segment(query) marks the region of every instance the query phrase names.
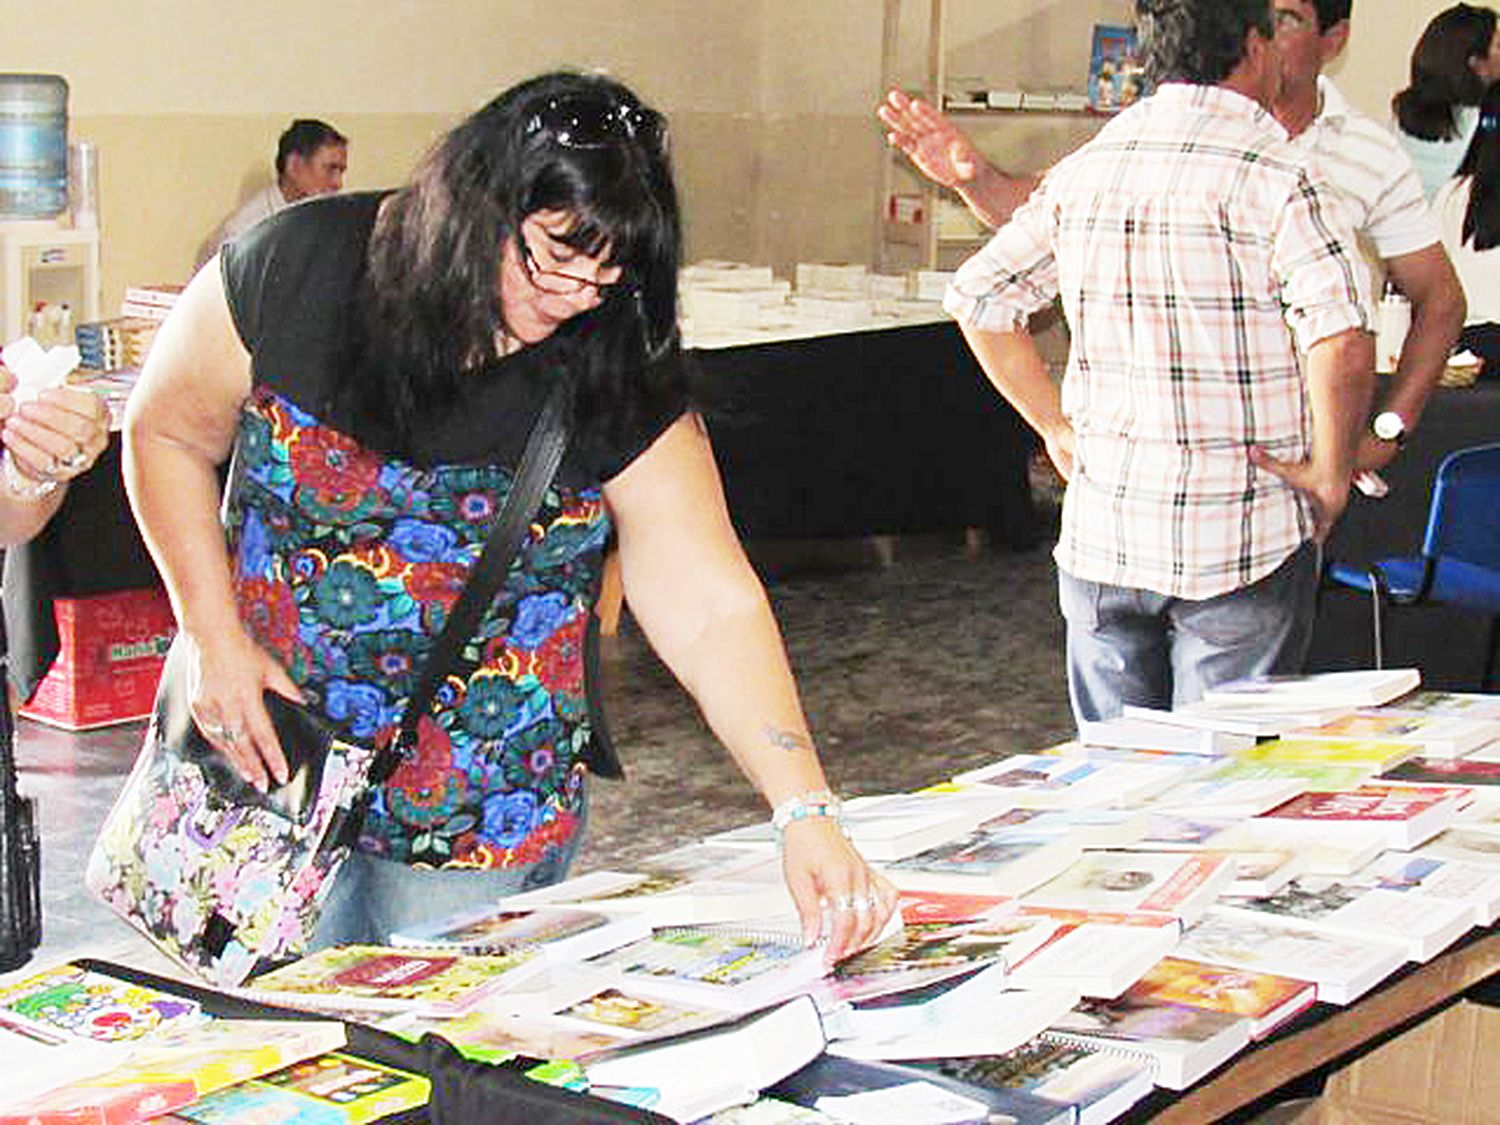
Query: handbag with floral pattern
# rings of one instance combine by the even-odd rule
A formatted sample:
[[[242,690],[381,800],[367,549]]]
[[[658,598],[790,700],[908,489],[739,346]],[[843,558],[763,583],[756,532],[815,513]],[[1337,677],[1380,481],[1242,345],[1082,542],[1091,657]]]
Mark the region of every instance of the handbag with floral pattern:
[[[566,389],[560,380],[533,427],[512,487],[482,553],[431,652],[393,740],[378,748],[342,734],[312,711],[268,692],[264,698],[290,771],[287,782],[263,794],[241,779],[198,731],[190,713],[188,641],[179,635],[167,657],[145,745],[95,844],[85,876],[89,889],[166,953],[221,986],[238,986],[260,966],[295,956],[306,947],[337,872],[357,838],[371,785],[385,780],[417,740],[417,724],[427,714],[444,673],[472,633],[507,572],[567,445]]]

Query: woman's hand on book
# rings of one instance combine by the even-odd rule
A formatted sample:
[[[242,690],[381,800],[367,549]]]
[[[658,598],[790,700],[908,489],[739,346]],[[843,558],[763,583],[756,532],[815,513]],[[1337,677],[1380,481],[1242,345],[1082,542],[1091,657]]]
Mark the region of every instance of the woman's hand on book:
[[[898,904],[898,891],[863,860],[833,818],[811,817],[788,825],[783,836],[783,862],[785,877],[801,918],[804,939],[809,945],[824,941],[830,965],[876,942]]]

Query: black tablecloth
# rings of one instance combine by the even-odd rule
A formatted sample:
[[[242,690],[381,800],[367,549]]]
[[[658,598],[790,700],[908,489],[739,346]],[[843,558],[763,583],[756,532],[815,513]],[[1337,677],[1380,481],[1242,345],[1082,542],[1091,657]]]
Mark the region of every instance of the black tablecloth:
[[[1377,501],[1357,495],[1326,545],[1325,558],[1362,565],[1383,557],[1416,553],[1420,548],[1438,464],[1452,450],[1500,441],[1500,381],[1486,381],[1469,388],[1438,389],[1409,442],[1384,475],[1392,490],[1386,498]],[[1387,665],[1421,667],[1426,684],[1453,689],[1477,690],[1483,666],[1485,631],[1470,613],[1434,606],[1388,611],[1385,623],[1385,653]],[[1324,586],[1316,621],[1310,665],[1314,670],[1369,666],[1374,656],[1368,596],[1339,587]]]
[[[1008,545],[1031,546],[1039,532],[1026,472],[1032,432],[988,384],[955,326],[941,323],[694,352],[694,388],[705,407],[732,517],[742,537],[836,537],[983,526]],[[53,597],[81,597],[156,584],[160,580],[130,515],[120,474],[121,441],[117,433],[99,462],[73,484],[57,515],[34,541],[5,553],[4,613],[11,646],[11,676],[21,697],[28,698],[57,654],[57,636],[52,615]]]

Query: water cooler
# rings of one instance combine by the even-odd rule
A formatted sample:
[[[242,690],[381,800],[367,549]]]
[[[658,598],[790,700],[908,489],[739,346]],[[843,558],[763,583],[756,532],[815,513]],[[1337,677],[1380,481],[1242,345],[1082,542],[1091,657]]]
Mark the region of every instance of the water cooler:
[[[41,303],[69,305],[74,323],[100,319],[100,254],[98,229],[74,229],[55,220],[0,221],[0,342],[7,342],[27,333],[29,315]]]

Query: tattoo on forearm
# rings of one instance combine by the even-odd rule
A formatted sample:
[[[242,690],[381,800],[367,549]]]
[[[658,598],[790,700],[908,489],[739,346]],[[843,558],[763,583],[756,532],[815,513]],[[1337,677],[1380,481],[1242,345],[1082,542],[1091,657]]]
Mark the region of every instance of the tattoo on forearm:
[[[768,727],[763,732],[765,736],[772,745],[788,753],[805,752],[811,752],[813,748],[810,738],[793,730],[779,729]]]

